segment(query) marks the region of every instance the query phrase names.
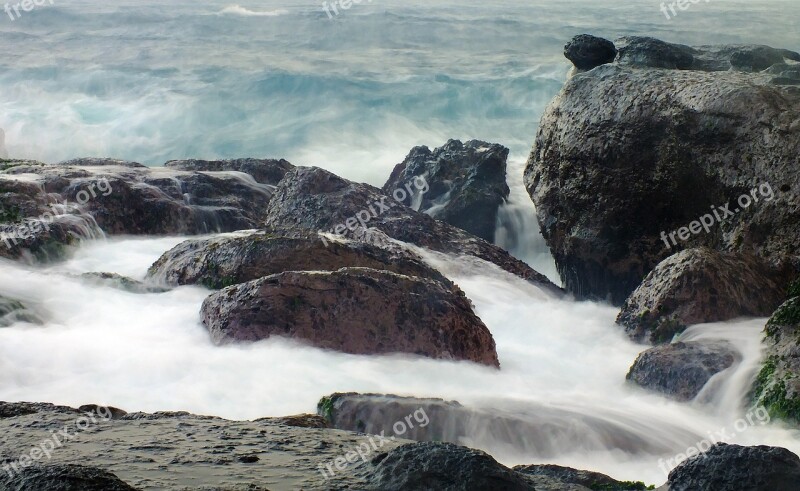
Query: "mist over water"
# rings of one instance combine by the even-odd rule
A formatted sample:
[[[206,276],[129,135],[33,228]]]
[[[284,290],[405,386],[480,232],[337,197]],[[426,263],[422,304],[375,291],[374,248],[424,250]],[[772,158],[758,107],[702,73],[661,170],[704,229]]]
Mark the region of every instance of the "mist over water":
[[[793,0],[703,2],[667,22],[655,1],[500,1],[434,2],[382,0],[359,4],[330,21],[318,2],[248,1],[121,1],[64,1],[26,13],[15,21],[0,18],[0,35],[8,47],[0,59],[0,119],[10,156],[54,162],[81,156],[108,156],[155,165],[177,158],[283,157],[298,165],[318,165],[350,179],[381,185],[413,145],[439,146],[450,138],[487,140],[508,146],[511,195],[498,220],[497,243],[559,283],[553,260],[539,234],[532,205],[522,185],[522,171],[543,109],[561,87],[570,64],[561,55],[563,44],[573,35],[585,31],[609,38],[627,34],[649,35],[685,44],[758,43],[799,50],[800,3]],[[488,451],[505,464],[557,463],[660,485],[667,479],[658,465],[744,415],[746,391],[761,357],[762,318],[693,327],[682,339],[728,339],[742,355],[739,363],[714,379],[698,402],[680,404],[627,385],[624,376],[644,346],[633,344],[613,322],[619,310],[604,304],[552,299],[537,288],[484,263],[422,252],[464,290],[496,339],[502,370],[405,356],[365,357],[322,351],[276,338],[247,346],[214,346],[200,320],[199,309],[209,290],[185,286],[166,293],[138,295],[87,282],[74,276],[86,272],[112,272],[142,280],[148,267],[163,253],[185,238],[119,238],[86,242],[68,262],[39,268],[0,260],[0,294],[22,300],[46,317],[45,327],[20,324],[0,330],[0,398],[77,405],[96,402],[134,411],[184,410],[239,419],[313,412],[320,397],[341,390],[444,398],[522,419],[528,424],[515,440],[474,429],[467,444]],[[728,440],[736,443],[780,445],[800,454],[800,432],[775,424],[754,426]],[[609,428],[626,436],[609,443]]]

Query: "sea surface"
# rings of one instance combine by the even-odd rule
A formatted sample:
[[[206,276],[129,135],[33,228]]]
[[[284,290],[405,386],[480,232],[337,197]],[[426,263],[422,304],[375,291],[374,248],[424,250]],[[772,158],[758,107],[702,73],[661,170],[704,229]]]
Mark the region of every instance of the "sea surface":
[[[11,157],[55,162],[82,156],[116,157],[155,166],[175,158],[283,157],[296,165],[317,165],[350,179],[380,185],[414,145],[439,146],[451,138],[488,140],[509,146],[511,198],[500,214],[496,241],[558,282],[553,262],[539,235],[532,206],[520,178],[542,111],[562,86],[570,65],[562,56],[563,44],[573,35],[586,32],[612,39],[622,35],[649,35],[684,44],[759,43],[800,51],[800,1],[700,1],[668,21],[655,1],[365,1],[329,18],[320,2],[134,1],[56,0],[14,19],[0,16],[0,121]],[[505,464],[552,462],[660,485],[667,479],[660,459],[668,459],[725,428],[731,443],[782,445],[800,454],[800,432],[755,419],[739,432],[732,428],[745,414],[744,396],[761,359],[760,338],[765,319],[745,319],[690,329],[685,338],[729,338],[742,354],[742,363],[721,375],[702,401],[682,405],[625,384],[626,371],[644,347],[630,342],[614,322],[618,310],[600,303],[553,300],[533,286],[488,266],[433,254],[427,258],[463,288],[494,335],[503,369],[499,372],[473,365],[400,356],[360,357],[322,351],[275,339],[246,346],[213,347],[199,320],[199,307],[209,291],[188,286],[160,295],[136,295],[81,282],[74,274],[101,270],[143,279],[148,266],[183,237],[88,240],[71,260],[46,267],[32,267],[0,260],[0,294],[22,299],[47,313],[47,326],[18,325],[0,331],[0,400],[31,400],[76,405],[92,402],[136,411],[183,410],[232,418],[254,418],[314,411],[318,398],[336,391],[376,392],[448,398],[525,417],[540,428],[524,446],[479,430],[461,443],[484,449]],[[609,427],[624,427],[630,437],[611,442],[607,437]]]

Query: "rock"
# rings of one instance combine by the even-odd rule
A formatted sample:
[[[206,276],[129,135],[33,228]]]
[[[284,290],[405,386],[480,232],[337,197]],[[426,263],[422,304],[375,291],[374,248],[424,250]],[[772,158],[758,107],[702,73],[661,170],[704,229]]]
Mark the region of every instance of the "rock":
[[[782,419],[800,426],[800,296],[794,296],[779,307],[767,323],[765,330],[765,339],[766,351],[764,363],[756,379],[753,389],[754,404],[764,406],[773,418]]]
[[[406,353],[442,359],[465,360],[497,367],[499,363],[491,333],[473,311],[470,303],[461,291],[434,280],[365,268],[344,268],[334,272],[285,272],[227,288],[209,297],[202,306],[202,319],[214,342],[257,341],[277,335],[305,342],[313,346],[354,354],[371,354]]]
[[[745,316],[757,317],[770,315],[783,301],[788,277],[772,271],[756,257],[737,253],[722,253],[709,248],[692,248],[674,254],[657,265],[625,302],[616,322],[623,325],[630,337],[636,341],[652,343],[670,342],[673,336],[693,324],[722,321]],[[753,285],[759,285],[758,289],[753,290]]]
[[[577,491],[594,490],[617,491],[645,491],[652,488],[642,482],[618,481],[604,474],[555,465],[518,465],[512,469],[524,475],[534,483],[536,491]]]
[[[18,300],[0,296],[0,328],[4,327],[8,327],[16,323],[21,322],[39,325],[43,325],[44,321],[37,313],[28,308],[25,304]]]
[[[170,290],[158,286],[152,285],[113,273],[92,272],[80,275],[80,278],[91,282],[100,285],[118,289],[137,294],[162,293]]]
[[[265,226],[269,229],[316,232],[321,231],[332,231],[355,240],[365,241],[381,247],[390,247],[394,239],[444,253],[476,257],[495,264],[504,270],[529,281],[555,295],[562,295],[561,289],[552,284],[548,279],[502,249],[455,227],[403,206],[372,186],[350,182],[322,169],[298,167],[288,173],[278,186],[266,212]],[[366,228],[357,221],[359,214],[365,221]]]
[[[430,442],[403,445],[386,453],[380,454],[373,458],[368,469],[357,474],[365,480],[362,489],[366,491],[428,491],[432,489],[439,491],[475,490],[490,491],[534,491],[534,487],[521,475],[496,462],[492,457],[482,451],[474,450],[448,443],[438,443]]]
[[[272,418],[262,418],[254,420],[256,422],[268,421],[272,423],[293,427],[304,428],[317,428],[319,429],[330,428],[328,421],[324,418],[318,415],[310,414],[304,414],[300,415]]]
[[[71,464],[53,464],[55,465],[34,466],[25,468],[13,477],[9,478],[6,474],[0,474],[0,490],[5,491],[136,491],[136,489],[125,483],[112,473],[97,468]]]
[[[78,158],[61,162],[58,165],[70,167],[96,167],[113,166],[137,168],[146,168],[146,166],[137,162],[106,158]]]
[[[706,453],[686,460],[670,472],[668,481],[669,491],[729,490],[734,491],[796,491],[800,485],[800,457],[783,448],[763,446],[746,447],[721,443],[714,446]]]
[[[582,34],[574,37],[564,46],[564,56],[572,62],[577,69],[582,70],[590,70],[601,65],[613,62],[617,54],[617,50],[614,43],[605,39],[586,34]]]
[[[317,233],[290,233],[278,231],[263,231],[251,234],[185,241],[163,255],[148,271],[148,278],[173,286],[195,284],[201,284],[209,288],[217,289],[288,271],[333,271],[346,267],[363,267],[438,280],[445,284],[451,284],[442,274],[428,266],[412,253],[401,249],[385,249],[361,242],[346,240],[328,242]]]
[[[525,185],[536,206],[538,219],[567,290],[579,298],[606,299],[619,306],[659,262],[683,248],[706,246],[718,250],[755,255],[778,269],[787,262],[800,269],[800,242],[796,241],[800,210],[796,205],[800,176],[796,171],[796,157],[800,152],[800,91],[772,84],[772,74],[731,71],[673,70],[624,64],[625,57],[638,59],[629,48],[626,55],[620,46],[620,61],[572,77],[545,111],[525,173]],[[712,224],[703,229],[701,219]],[[764,286],[750,285],[753,292]]]
[[[614,41],[618,48],[618,62],[622,64],[645,67],[687,70],[693,67],[695,50],[688,46],[669,43],[651,37],[627,36]]]
[[[730,343],[724,342],[680,342],[658,346],[641,353],[631,368],[626,378],[644,388],[662,393],[680,401],[688,401],[695,398],[714,375],[732,366],[740,360],[740,356]]]
[[[405,205],[466,231],[489,242],[494,242],[499,207],[508,197],[510,192],[506,180],[507,160],[509,149],[501,145],[474,140],[463,143],[457,140],[449,140],[445,145],[432,151],[426,146],[414,148],[402,163],[395,167],[390,178],[383,187],[383,192],[390,197],[397,190],[410,190],[404,200],[397,200]]]
[[[242,158],[242,159],[209,161],[193,159],[183,160],[171,160],[164,164],[165,167],[185,171],[209,171],[213,172],[232,171],[245,173],[253,177],[255,181],[262,184],[277,185],[289,170],[295,167],[286,160]]]
[[[543,459],[553,459],[577,447],[586,451],[599,453],[617,451],[629,454],[644,453],[659,454],[673,451],[668,442],[653,441],[649,433],[646,437],[627,421],[619,421],[616,414],[587,413],[579,408],[575,410],[561,406],[554,407],[546,403],[521,402],[512,400],[495,400],[490,404],[477,402],[467,407],[458,402],[434,398],[404,397],[386,394],[335,393],[320,400],[317,407],[318,414],[326,419],[332,428],[417,441],[435,441],[459,444],[466,442],[479,448],[493,448],[501,435],[504,451],[512,455],[533,455]],[[665,423],[659,430],[671,436],[691,441],[698,436],[679,426]]]

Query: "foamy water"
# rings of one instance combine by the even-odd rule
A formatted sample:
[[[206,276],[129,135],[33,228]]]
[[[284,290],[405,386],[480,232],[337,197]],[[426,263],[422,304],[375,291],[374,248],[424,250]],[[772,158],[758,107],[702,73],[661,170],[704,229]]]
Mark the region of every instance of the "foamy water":
[[[524,452],[499,436],[475,430],[463,443],[487,450],[505,464],[551,462],[603,471],[622,479],[646,479],[659,484],[665,480],[657,459],[671,457],[673,452],[655,452],[651,447],[672,449],[677,453],[744,415],[743,396],[760,356],[759,342],[764,319],[702,326],[702,332],[688,331],[687,338],[730,338],[742,353],[743,362],[729,372],[713,405],[676,403],[625,384],[625,374],[643,347],[630,342],[613,322],[618,310],[602,304],[554,299],[533,286],[483,262],[426,253],[427,260],[444,271],[463,288],[495,337],[502,367],[499,371],[463,362],[445,362],[405,356],[366,357],[327,352],[276,338],[251,345],[215,347],[199,320],[200,305],[210,291],[197,287],[181,287],[167,293],[139,295],[83,282],[72,275],[103,270],[142,279],[149,265],[182,238],[152,239],[119,239],[86,243],[70,261],[44,269],[0,261],[0,293],[23,300],[47,316],[46,327],[20,325],[0,330],[0,398],[7,400],[46,401],[73,406],[92,402],[117,406],[130,411],[184,410],[236,419],[313,412],[320,397],[338,391],[374,392],[454,399],[468,405],[491,408],[521,417],[540,427],[554,428],[552,439],[538,446],[551,449],[540,453],[532,443]],[[799,453],[798,432],[756,424],[731,440],[739,443],[782,445]],[[599,446],[609,424],[634,435],[633,452]]]

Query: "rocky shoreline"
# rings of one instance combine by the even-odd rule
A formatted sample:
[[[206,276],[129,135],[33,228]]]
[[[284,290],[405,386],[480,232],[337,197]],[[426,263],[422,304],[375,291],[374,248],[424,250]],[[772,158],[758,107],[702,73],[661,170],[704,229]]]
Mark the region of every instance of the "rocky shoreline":
[[[83,279],[131,292],[157,294],[186,284],[212,289],[198,314],[214,343],[248,343],[279,336],[320,348],[357,355],[400,354],[475,363],[502,370],[494,338],[465,293],[425,258],[426,253],[450,254],[518,277],[550,297],[603,300],[621,307],[617,323],[633,340],[647,344],[626,378],[632,383],[680,401],[692,401],[713,378],[739,362],[738,352],[726,343],[684,342],[679,336],[687,326],[744,317],[772,317],[765,328],[766,359],[751,387],[750,401],[789,426],[800,423],[798,346],[800,278],[800,160],[800,53],[762,46],[683,46],[643,37],[625,37],[614,42],[586,35],[575,37],[564,49],[576,69],[543,116],[525,174],[526,186],[564,283],[564,289],[493,243],[499,208],[510,195],[505,173],[508,148],[487,142],[451,140],[439,148],[415,147],[380,188],[353,182],[316,167],[297,167],[282,159],[174,160],[157,169],[119,160],[88,158],[54,164],[0,160],[0,258],[40,265],[67,259],[84,240],[107,236],[216,235],[188,240],[165,252],[141,283],[112,273],[94,272]],[[98,406],[72,408],[35,403],[0,403],[0,490],[76,489],[199,489],[528,490],[648,490],[645,483],[620,482],[599,473],[534,463],[509,469],[482,452],[457,445],[468,422],[502,430],[523,423],[449,401],[366,394],[335,394],[321,399],[317,414],[239,421],[181,413],[130,413],[115,408],[97,422]],[[800,485],[800,458],[783,448],[718,444],[700,456],[690,456],[672,470],[660,490],[790,490]],[[18,323],[45,324],[35,307],[0,294],[0,329]],[[74,441],[41,443],[81,418],[90,421]],[[623,425],[608,430],[611,435],[624,435]],[[393,429],[396,436],[374,440]]]

